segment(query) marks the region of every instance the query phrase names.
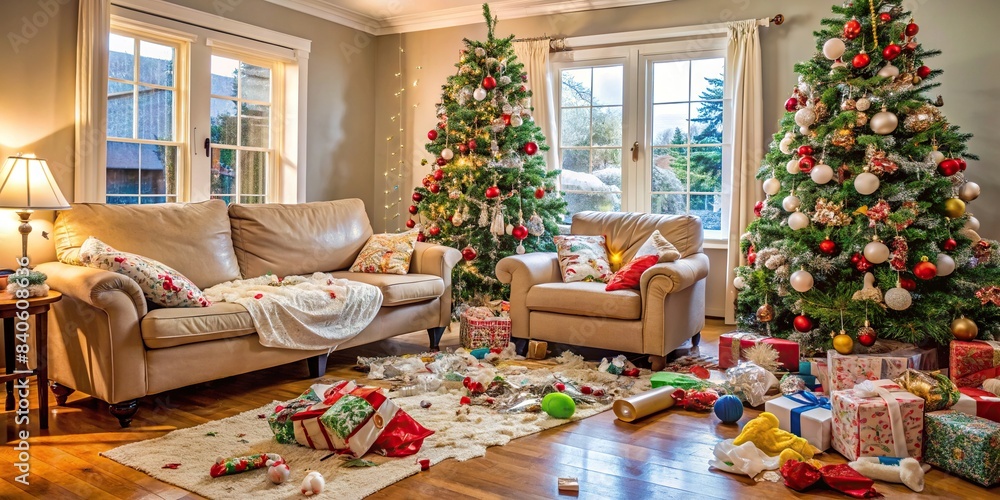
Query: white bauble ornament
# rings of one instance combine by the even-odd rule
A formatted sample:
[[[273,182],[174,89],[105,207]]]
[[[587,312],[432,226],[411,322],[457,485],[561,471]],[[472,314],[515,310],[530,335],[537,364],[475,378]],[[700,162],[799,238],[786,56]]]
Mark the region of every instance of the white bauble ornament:
[[[814,282],[813,276],[807,271],[803,270],[793,272],[789,280],[793,289],[801,293],[807,292],[813,288]]]
[[[805,107],[798,110],[795,115],[795,123],[801,127],[808,127],[812,125],[816,122],[817,116],[813,108],[809,107]]]
[[[522,255],[524,254],[526,250],[523,244],[519,243],[517,247],[516,248],[516,253],[520,255]]]
[[[898,128],[898,117],[894,114],[884,109],[872,117],[869,123],[871,130],[877,134],[884,135],[892,134]]]
[[[952,257],[943,253],[938,253],[936,263],[937,271],[937,276],[947,276],[954,272],[956,264]]]
[[[742,290],[745,286],[745,282],[743,278],[739,276],[736,276],[733,281],[733,286],[738,290]]]
[[[871,100],[867,97],[862,97],[856,101],[856,105],[855,106],[858,111],[864,112],[871,108]]]
[[[981,188],[977,183],[969,181],[963,184],[959,189],[959,198],[965,202],[970,202],[978,198],[981,193]]]
[[[887,261],[890,253],[888,247],[880,241],[872,241],[865,246],[863,253],[864,257],[873,264],[880,264]]]
[[[483,101],[487,96],[487,92],[483,87],[482,89],[481,87],[476,89],[473,93],[473,98],[477,101]]]
[[[522,125],[523,124],[523,120],[520,116],[516,115],[512,115],[514,116],[511,116],[510,123],[512,127],[517,127]]]
[[[870,195],[879,189],[880,181],[877,176],[868,172],[864,172],[857,176],[854,181],[854,186],[858,193],[865,195]]]
[[[945,155],[941,152],[937,150],[933,150],[930,154],[930,160],[934,162],[937,166],[943,161],[946,159]]]
[[[912,297],[909,291],[903,288],[897,286],[887,291],[884,296],[884,301],[889,308],[894,310],[901,311],[908,309],[912,303]]]
[[[969,229],[973,231],[978,231],[980,228],[980,223],[976,217],[970,215],[963,229]]]
[[[801,135],[807,136],[809,135],[811,131],[809,127],[807,126],[801,126],[799,130]]]
[[[790,131],[788,133],[787,131],[784,137],[785,138],[792,140],[794,140],[796,137],[794,133]]]
[[[827,183],[833,179],[834,173],[833,169],[829,165],[823,164],[819,164],[813,168],[810,174],[811,179],[816,183],[822,185]]]
[[[793,158],[787,162],[786,167],[786,171],[790,174],[794,175],[800,173],[799,164],[799,159]]]
[[[772,177],[764,181],[763,185],[763,189],[765,193],[772,196],[777,194],[781,188],[781,183],[777,179]]]
[[[841,69],[847,69],[848,67],[846,63],[841,60],[836,60],[831,66],[831,74]]]
[[[792,154],[792,145],[795,139],[785,136],[779,143],[779,150],[784,154]]]
[[[890,63],[885,66],[879,70],[878,75],[879,77],[894,78],[900,75],[900,70],[896,67]]]
[[[441,151],[441,157],[446,160],[451,160],[454,156],[454,154],[452,150],[448,148],[446,148]]]
[[[843,40],[839,38],[833,38],[827,41],[826,41],[823,47],[823,53],[825,57],[831,60],[839,59],[846,51],[846,46]]]
[[[809,226],[810,221],[808,216],[800,212],[794,212],[789,216],[788,220],[788,224],[791,229],[796,230],[800,230],[805,228]]]
[[[785,197],[782,202],[782,206],[787,212],[792,212],[799,208],[801,204],[801,202],[799,198],[793,194],[789,194],[791,195]]]
[[[507,224],[505,228],[505,233],[508,235],[512,235],[512,232],[514,228],[513,224]]]

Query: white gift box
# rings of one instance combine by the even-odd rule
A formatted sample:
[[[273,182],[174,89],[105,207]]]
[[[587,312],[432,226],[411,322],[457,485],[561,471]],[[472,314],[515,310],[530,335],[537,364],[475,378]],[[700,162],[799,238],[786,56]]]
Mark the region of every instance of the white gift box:
[[[777,417],[780,429],[795,433],[793,429],[793,410],[803,407],[812,406],[818,403],[823,403],[825,407],[818,407],[801,412],[798,416],[798,436],[807,439],[810,444],[823,451],[829,449],[831,445],[832,427],[832,415],[829,400],[809,393],[799,393],[791,396],[784,396],[770,400],[765,403],[765,411],[772,413]]]

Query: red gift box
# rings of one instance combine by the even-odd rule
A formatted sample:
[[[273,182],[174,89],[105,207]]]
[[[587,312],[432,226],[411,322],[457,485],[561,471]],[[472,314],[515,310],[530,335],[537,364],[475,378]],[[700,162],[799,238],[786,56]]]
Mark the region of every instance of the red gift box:
[[[962,395],[958,402],[951,409],[997,422],[1000,422],[1000,398],[990,392],[980,389],[968,387],[963,387],[959,389]]]
[[[949,375],[958,387],[979,387],[986,379],[1000,377],[1000,342],[976,341],[959,341],[955,340],[950,343],[950,364]]]
[[[735,332],[724,334],[720,337],[719,352],[719,368],[728,368],[736,365],[740,359],[745,359],[745,350],[758,343],[765,343],[771,345],[779,354],[778,362],[784,369],[794,372],[799,370],[799,345],[795,342],[783,339],[762,336],[746,332]]]

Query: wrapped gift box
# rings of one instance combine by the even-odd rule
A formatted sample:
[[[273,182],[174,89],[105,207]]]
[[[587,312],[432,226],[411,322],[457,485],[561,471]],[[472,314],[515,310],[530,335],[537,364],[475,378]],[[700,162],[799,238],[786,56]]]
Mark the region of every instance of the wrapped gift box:
[[[322,402],[328,392],[344,389],[348,392],[356,386],[353,382],[344,381],[337,384],[314,384],[296,399],[277,405],[272,413],[267,419],[268,424],[274,434],[275,439],[278,443],[287,444],[292,444],[296,442],[292,417],[300,412],[307,410],[313,405]]]
[[[951,409],[970,415],[976,416],[996,422],[1000,422],[1000,398],[989,392],[981,389],[964,387],[959,389],[962,394],[958,402]]]
[[[889,339],[879,339],[874,346],[866,348],[862,346],[857,346],[857,353],[894,357],[905,357],[909,359],[908,364],[910,368],[925,371],[932,371],[940,369],[937,347],[926,348],[922,348],[910,343],[901,342]]]
[[[824,451],[830,448],[832,432],[832,415],[830,401],[824,397],[819,397],[809,392],[800,393],[781,397],[770,400],[765,403],[765,411],[772,413],[778,418],[780,428],[808,440],[810,444]]]
[[[826,392],[829,385],[829,370],[826,358],[813,357],[815,358],[804,358],[800,363],[799,374],[809,376],[815,377],[817,385],[813,392]]]
[[[861,387],[834,392],[831,399],[833,418],[832,422],[833,448],[850,460],[869,456],[912,457],[920,461],[922,453],[924,400],[904,390],[891,380],[878,380],[869,383],[877,389],[881,389],[877,395],[866,394]],[[898,413],[894,412],[886,397],[898,404]],[[902,443],[896,441],[898,436]]]
[[[735,366],[739,360],[744,359],[745,350],[758,343],[765,343],[771,345],[779,354],[778,361],[783,368],[793,372],[799,369],[799,345],[795,342],[778,338],[762,336],[747,332],[734,332],[725,334],[720,337],[719,352],[719,366],[723,369]]]
[[[482,307],[474,307],[465,310],[460,316],[460,342],[463,347],[469,350],[484,348],[494,348],[505,349],[509,343],[511,336],[511,319],[507,316],[495,316],[490,308]]]
[[[987,379],[1000,376],[1000,342],[982,341],[959,341],[955,340],[950,343],[950,362],[949,366],[951,379],[960,387],[979,387]]]
[[[829,350],[827,360],[829,375],[828,383],[823,384],[824,389],[831,394],[835,391],[850,389],[860,382],[867,380],[873,380],[894,379],[903,373],[909,366],[910,358],[903,356],[895,357],[888,354],[861,354],[843,355],[834,350]]]
[[[953,474],[967,479],[988,487],[1000,482],[1000,423],[952,410],[937,411],[925,414],[926,449],[924,455],[926,462]]]

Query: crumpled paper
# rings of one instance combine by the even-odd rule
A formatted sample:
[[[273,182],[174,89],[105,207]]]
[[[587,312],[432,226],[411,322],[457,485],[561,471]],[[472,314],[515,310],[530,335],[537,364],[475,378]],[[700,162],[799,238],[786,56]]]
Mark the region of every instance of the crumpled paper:
[[[710,466],[726,472],[747,475],[752,478],[756,476],[761,472],[767,470],[775,470],[779,468],[779,457],[770,457],[751,442],[746,442],[739,446],[733,445],[733,438],[717,443],[714,449],[715,459],[708,462]]]
[[[765,401],[765,396],[770,388],[779,384],[778,380],[772,373],[752,362],[741,362],[737,365],[726,370],[726,381],[724,385],[729,393],[734,394],[754,407],[762,405]]]

